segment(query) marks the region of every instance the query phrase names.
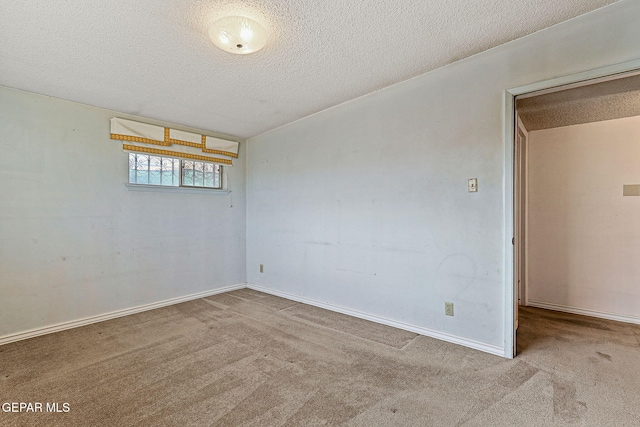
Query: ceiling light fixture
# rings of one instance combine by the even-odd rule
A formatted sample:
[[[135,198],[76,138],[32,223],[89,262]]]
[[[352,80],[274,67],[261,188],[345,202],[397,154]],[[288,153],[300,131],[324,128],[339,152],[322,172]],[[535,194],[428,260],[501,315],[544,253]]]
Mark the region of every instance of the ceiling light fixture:
[[[237,54],[247,54],[255,52],[263,48],[267,40],[267,34],[265,29],[256,21],[246,17],[238,16],[228,16],[215,21],[210,28],[209,35],[213,43],[223,50]]]

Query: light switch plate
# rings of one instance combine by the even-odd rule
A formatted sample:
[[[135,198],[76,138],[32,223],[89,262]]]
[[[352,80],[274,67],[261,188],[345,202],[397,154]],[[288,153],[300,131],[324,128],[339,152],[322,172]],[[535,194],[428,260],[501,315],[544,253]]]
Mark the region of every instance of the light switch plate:
[[[640,185],[623,185],[623,196],[640,196]]]
[[[478,190],[478,182],[477,178],[470,178],[468,181],[468,192],[477,192]]]

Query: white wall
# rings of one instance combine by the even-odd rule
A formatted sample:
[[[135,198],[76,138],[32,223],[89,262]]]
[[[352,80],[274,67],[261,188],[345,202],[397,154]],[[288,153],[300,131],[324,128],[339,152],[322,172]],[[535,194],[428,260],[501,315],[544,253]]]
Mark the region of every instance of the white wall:
[[[128,191],[126,187],[128,162],[121,142],[110,140],[109,118],[123,114],[47,97],[0,87],[0,286],[0,337],[28,330],[245,282],[245,174],[244,143],[235,167],[228,169],[233,202],[225,195],[160,193]]]
[[[623,197],[623,184],[640,184],[640,117],[635,117],[529,132],[529,230],[528,265],[529,271],[528,294],[530,303],[549,303],[573,308],[640,318],[640,262],[640,197]]]
[[[504,216],[504,90],[510,88],[634,59],[640,58],[640,2],[625,1],[317,114],[251,139],[248,144],[247,221],[247,275],[250,283],[324,303],[328,303],[463,338],[472,346],[479,342],[499,350],[505,345]],[[473,176],[479,179],[479,193],[467,194],[466,181]],[[455,317],[444,316],[444,301],[455,302]],[[259,263],[265,266],[264,273],[259,273]]]

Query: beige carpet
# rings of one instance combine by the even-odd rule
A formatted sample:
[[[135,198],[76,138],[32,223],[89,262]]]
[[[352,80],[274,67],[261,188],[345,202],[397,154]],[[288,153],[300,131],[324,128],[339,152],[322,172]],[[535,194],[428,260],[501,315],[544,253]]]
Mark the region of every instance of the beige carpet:
[[[519,336],[520,356],[513,361],[249,290],[240,290],[0,347],[0,402],[68,402],[69,413],[0,413],[0,426],[131,426],[135,425],[292,426],[350,425],[363,426],[640,426],[640,326],[532,309],[522,309]]]

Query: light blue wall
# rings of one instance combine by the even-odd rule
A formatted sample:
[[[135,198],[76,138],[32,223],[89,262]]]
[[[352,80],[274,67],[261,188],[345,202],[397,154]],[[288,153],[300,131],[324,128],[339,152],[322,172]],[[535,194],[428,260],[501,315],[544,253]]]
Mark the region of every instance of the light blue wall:
[[[165,300],[245,282],[245,174],[244,143],[235,167],[227,169],[232,194],[233,208],[228,195],[140,192],[128,191],[125,185],[128,170],[127,153],[123,152],[121,141],[110,140],[110,118],[122,114],[31,93],[0,87],[0,253],[0,337],[25,331]]]
[[[247,274],[249,283],[286,293],[439,332],[500,350],[505,344],[505,199],[504,95],[505,89],[640,58],[640,2],[627,0],[317,114],[248,140],[247,220]],[[479,179],[479,193],[467,193],[467,178]],[[444,301],[455,302],[455,317],[444,316]],[[264,264],[264,273],[259,273],[259,264]]]

